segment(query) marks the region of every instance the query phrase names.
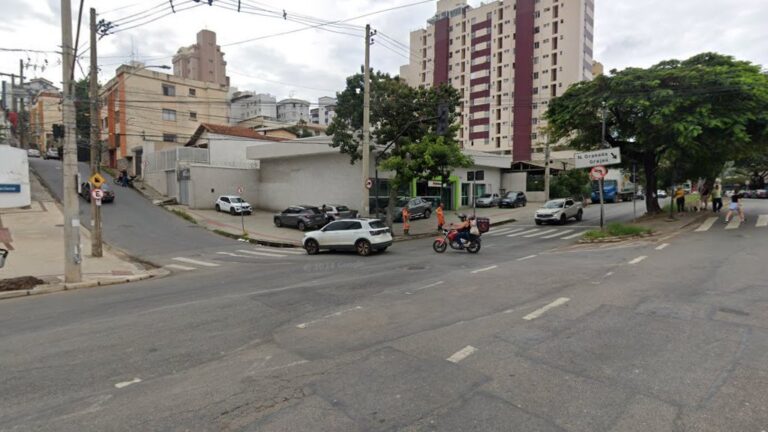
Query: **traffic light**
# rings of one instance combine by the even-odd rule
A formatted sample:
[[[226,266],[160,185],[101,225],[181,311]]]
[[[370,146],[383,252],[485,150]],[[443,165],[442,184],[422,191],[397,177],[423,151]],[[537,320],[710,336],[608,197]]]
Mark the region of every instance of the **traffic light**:
[[[437,112],[437,124],[436,133],[439,135],[445,135],[448,133],[449,123],[449,108],[447,104],[439,104]]]

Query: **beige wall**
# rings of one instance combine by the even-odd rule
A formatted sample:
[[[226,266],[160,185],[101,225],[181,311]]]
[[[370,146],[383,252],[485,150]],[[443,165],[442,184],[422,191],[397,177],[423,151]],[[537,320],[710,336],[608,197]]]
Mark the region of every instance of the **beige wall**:
[[[181,77],[199,81],[210,82],[225,86],[229,86],[229,79],[226,75],[226,61],[224,61],[224,54],[221,50],[216,41],[216,34],[208,30],[203,30],[197,33],[197,43],[188,47],[181,48],[173,58],[173,67],[174,75]]]
[[[36,97],[36,102],[30,109],[30,126],[29,130],[30,144],[34,144],[41,152],[45,152],[54,142],[52,131],[53,124],[63,124],[63,118],[60,104],[61,100],[60,96],[54,94],[42,93]]]
[[[240,195],[255,207],[258,196],[258,182],[259,171],[255,169],[242,169],[216,166],[191,164],[190,168],[189,207],[195,209],[213,209],[218,195],[238,195],[237,191],[238,187],[244,187],[244,193]]]

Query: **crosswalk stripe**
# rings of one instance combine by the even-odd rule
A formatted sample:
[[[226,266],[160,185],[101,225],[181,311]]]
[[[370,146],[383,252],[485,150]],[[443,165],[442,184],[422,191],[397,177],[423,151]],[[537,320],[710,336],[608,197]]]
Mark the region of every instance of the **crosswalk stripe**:
[[[514,237],[529,234],[540,231],[540,229],[531,229],[533,230],[529,230],[512,234],[506,236],[509,237]]]
[[[527,229],[525,228],[518,228],[514,229],[506,229],[498,231],[491,232],[488,236],[500,236],[510,234],[521,231]]]
[[[740,227],[741,222],[739,218],[737,217],[733,217],[730,222],[726,225],[725,229],[728,230],[736,229]]]
[[[242,255],[230,252],[217,252],[217,254],[222,255],[234,257],[247,257],[249,256],[243,255]]]
[[[527,235],[523,236],[526,238],[531,238],[540,236],[545,234],[549,234],[553,232],[557,232],[559,230],[555,229],[550,229],[552,230],[548,230]]]
[[[212,263],[203,261],[200,261],[188,258],[180,257],[176,257],[172,260],[188,263],[190,264],[203,266],[208,267],[219,267],[219,264]]]
[[[760,215],[756,223],[756,227],[764,227],[768,226],[768,215]]]
[[[286,255],[277,254],[271,253],[261,252],[245,250],[238,250],[238,252],[240,252],[258,256],[277,257],[286,257]]]
[[[709,230],[718,219],[718,217],[710,217],[705,220],[695,231],[698,232],[703,232]]]
[[[570,229],[568,230],[559,231],[554,234],[543,236],[542,239],[549,239],[553,238],[570,233],[574,231],[575,230]]]
[[[583,235],[584,233],[585,232],[581,231],[569,236],[563,237],[561,237],[561,239],[566,240],[573,239]]]
[[[185,266],[173,264],[169,264],[164,266],[164,267],[173,269],[178,270],[187,271],[196,270],[196,268],[192,267]]]
[[[285,254],[283,253],[292,254],[297,254],[303,255],[306,253],[304,249],[298,248],[256,248],[255,251],[267,253],[272,253]]]

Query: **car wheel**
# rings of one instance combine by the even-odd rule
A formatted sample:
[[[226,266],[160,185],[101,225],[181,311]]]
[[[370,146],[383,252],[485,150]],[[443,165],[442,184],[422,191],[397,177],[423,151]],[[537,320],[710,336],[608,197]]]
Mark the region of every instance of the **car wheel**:
[[[565,215],[566,214],[562,214],[559,220],[560,225],[565,225],[567,223],[567,219]]]
[[[319,245],[317,241],[313,239],[308,239],[305,243],[305,250],[307,251],[308,255],[314,255],[318,253],[319,251]]]
[[[371,251],[371,243],[366,240],[358,240],[355,245],[356,250],[359,256],[366,256],[370,255]]]
[[[424,214],[424,218],[429,219],[431,215],[431,211],[428,209],[426,210],[425,210]]]
[[[303,232],[304,231],[306,230],[306,225],[303,221],[299,221],[297,226],[299,230]]]
[[[220,212],[221,210],[220,205],[216,204],[215,207],[216,212]]]
[[[234,216],[235,214],[236,216],[236,212],[234,207],[231,207],[230,210],[230,214]]]
[[[282,227],[282,222],[280,218],[274,218],[274,223],[276,227]]]
[[[535,224],[538,225],[542,225],[542,221],[538,220],[535,220]]]
[[[583,217],[583,212],[580,210],[579,210],[576,216],[576,221],[582,221]]]

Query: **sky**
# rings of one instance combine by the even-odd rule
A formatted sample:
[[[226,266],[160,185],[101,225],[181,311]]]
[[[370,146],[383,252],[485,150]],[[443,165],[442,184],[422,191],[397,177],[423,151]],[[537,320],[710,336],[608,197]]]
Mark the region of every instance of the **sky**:
[[[236,12],[238,0],[213,0],[214,6],[208,6],[207,0],[172,0],[177,13],[171,12],[169,0],[85,0],[79,47],[82,52],[75,74],[78,78],[88,71],[88,8],[95,7],[100,18],[118,24],[116,33],[103,37],[98,44],[98,60],[101,82],[106,82],[120,64],[135,60],[151,65],[171,65],[171,58],[178,48],[195,43],[197,32],[202,29],[215,31],[225,57],[231,84],[239,89],[273,94],[279,98],[298,97],[316,103],[319,96],[332,95],[344,87],[346,77],[360,70],[364,57],[363,27],[367,22],[378,31],[371,53],[371,67],[397,75],[400,65],[407,63],[409,32],[422,27],[435,12],[435,0],[241,0],[241,13]],[[704,51],[716,51],[768,67],[768,8],[763,0],[595,0],[595,58],[605,65],[606,70],[649,66],[666,59],[685,58]],[[62,80],[59,51],[61,44],[60,0],[3,0],[3,19],[0,23],[0,73],[19,73],[19,59],[24,60],[26,77],[44,77],[58,85]],[[304,17],[341,22],[327,31],[296,22]],[[72,0],[74,28],[76,29],[79,0]],[[478,6],[480,1],[470,0],[469,5]]]

